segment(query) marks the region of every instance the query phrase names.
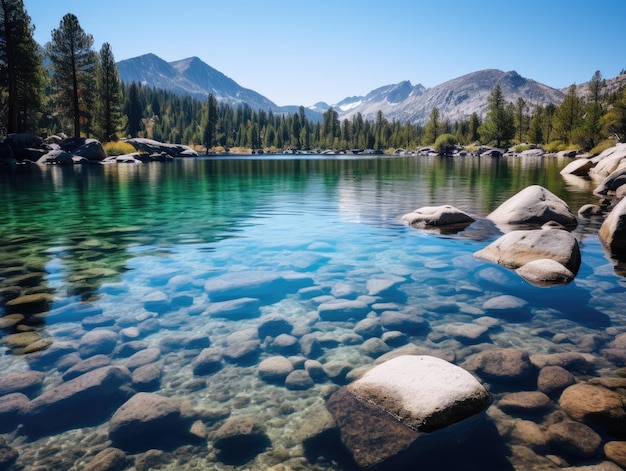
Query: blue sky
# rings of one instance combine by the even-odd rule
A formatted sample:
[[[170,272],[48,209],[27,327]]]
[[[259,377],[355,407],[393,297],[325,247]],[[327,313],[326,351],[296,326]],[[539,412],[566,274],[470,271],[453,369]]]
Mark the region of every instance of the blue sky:
[[[35,40],[44,45],[67,12],[75,14],[84,30],[93,35],[96,51],[105,42],[109,42],[117,61],[152,52],[168,61],[196,56],[245,87],[257,91],[279,105],[312,105],[321,100],[333,105],[347,96],[364,95],[376,88],[405,80],[431,87],[468,73],[487,68],[516,71],[523,76],[557,88],[588,81],[598,69],[606,79],[613,77],[626,67],[626,0],[528,0],[521,2],[482,0],[360,0],[356,1],[340,0],[255,0],[217,1],[205,0],[23,0],[35,28]]]

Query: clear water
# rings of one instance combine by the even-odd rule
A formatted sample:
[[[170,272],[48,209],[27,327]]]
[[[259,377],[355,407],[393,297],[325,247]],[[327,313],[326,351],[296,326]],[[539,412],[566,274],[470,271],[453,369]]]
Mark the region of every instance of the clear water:
[[[227,346],[229,334],[258,326],[269,315],[278,314],[294,325],[294,337],[312,331],[323,339],[319,362],[346,361],[355,369],[372,365],[377,355],[365,353],[351,321],[320,321],[316,312],[323,295],[349,299],[368,295],[367,281],[391,274],[405,279],[397,294],[376,303],[395,303],[396,310],[419,306],[430,324],[430,334],[408,335],[407,340],[424,353],[436,354],[460,364],[479,349],[448,336],[444,327],[451,322],[470,322],[484,314],[482,304],[496,295],[511,294],[530,301],[534,315],[530,322],[501,322],[488,333],[492,345],[525,349],[531,354],[577,350],[577,342],[588,334],[615,335],[626,330],[626,298],[624,278],[616,275],[597,238],[598,220],[582,220],[575,232],[581,246],[583,264],[575,281],[568,286],[545,289],[532,287],[507,270],[474,258],[472,254],[498,237],[500,231],[483,219],[456,235],[415,230],[405,226],[399,217],[421,206],[451,204],[481,219],[513,194],[531,184],[541,184],[565,200],[575,213],[585,203],[597,203],[591,181],[564,179],[558,172],[568,162],[553,158],[515,159],[392,157],[361,158],[337,157],[294,159],[285,155],[268,158],[232,158],[181,160],[166,164],[87,166],[71,168],[47,167],[36,173],[0,174],[0,287],[7,287],[7,279],[26,273],[40,273],[21,292],[51,292],[55,298],[51,310],[86,302],[114,320],[113,331],[141,326],[146,319],[155,319],[158,326],[131,339],[120,334],[118,348],[134,339],[162,349],[163,374],[157,393],[189,400],[197,409],[257,417],[266,425],[272,446],[239,468],[262,469],[282,465],[287,469],[350,469],[349,464],[326,457],[306,458],[296,436],[312,409],[321,405],[333,386],[328,379],[300,392],[259,380],[256,363],[276,352],[264,344],[256,360],[245,365],[226,362],[219,372],[206,376],[194,375],[191,364],[199,350],[183,346],[187,339],[207,334],[213,347]],[[20,465],[79,469],[108,444],[106,423],[29,441],[13,431],[8,440],[20,451]],[[244,277],[259,272],[301,277],[307,287],[286,285],[284,292],[273,292],[252,315],[205,315],[211,302],[204,285],[235,271]],[[512,451],[516,444],[504,434],[490,436],[468,448],[480,470],[496,463],[520,470],[530,465]],[[62,342],[77,345],[86,331],[84,322],[44,319],[43,323],[28,322],[3,330],[3,336],[31,329],[52,345]],[[233,469],[217,459],[210,444],[168,454],[164,466],[170,469]],[[29,370],[31,356],[3,341],[0,369],[6,374]],[[61,383],[60,372],[47,368],[46,389]],[[605,362],[596,374],[610,374],[619,367]],[[456,469],[457,464],[437,458],[438,469]],[[124,357],[112,355],[112,363],[124,363]],[[210,431],[222,421],[206,421]],[[494,440],[502,445],[502,451],[495,451]],[[146,301],[161,299],[155,306]]]

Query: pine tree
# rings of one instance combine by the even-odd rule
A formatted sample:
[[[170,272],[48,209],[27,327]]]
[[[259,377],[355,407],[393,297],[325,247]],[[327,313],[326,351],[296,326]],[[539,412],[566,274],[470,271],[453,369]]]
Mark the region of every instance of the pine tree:
[[[127,128],[128,134],[132,137],[138,137],[140,131],[143,114],[143,107],[141,102],[139,86],[133,81],[128,89],[128,91],[124,106],[124,112],[127,117]]]
[[[423,145],[430,145],[434,144],[437,140],[442,131],[442,124],[440,120],[440,114],[439,109],[435,107],[431,111],[429,119],[424,128]]]
[[[576,95],[576,85],[571,85],[561,105],[554,112],[553,123],[555,137],[568,145],[572,140],[575,130],[581,125],[583,118],[583,107],[582,100]]]
[[[43,100],[43,92],[45,76],[43,72],[42,59],[39,48],[33,37],[34,28],[21,0],[0,0],[0,90],[3,100],[6,96],[6,116],[4,112],[5,104],[2,102],[3,114],[1,121],[5,123],[8,133],[31,131],[36,128],[36,114],[40,110]]]
[[[586,105],[584,107],[584,115],[582,123],[579,129],[574,132],[574,140],[583,147],[584,150],[590,150],[602,139],[602,127],[601,122],[604,112],[602,104],[604,84],[600,71],[596,71],[588,85],[588,97]]]
[[[482,139],[485,143],[494,142],[498,148],[504,143],[514,137],[515,130],[514,123],[513,106],[507,106],[500,86],[496,85],[488,98],[487,114],[485,120],[480,128],[480,134]]]
[[[59,93],[59,101],[63,112],[74,122],[74,136],[79,137],[81,133],[81,116],[88,123],[91,117],[92,94],[97,60],[97,54],[92,50],[93,38],[82,29],[76,16],[68,13],[61,20],[59,28],[52,31],[52,39],[46,46],[46,53],[51,62],[53,78]]]
[[[216,133],[218,118],[218,106],[216,98],[210,93],[207,99],[202,128],[203,130],[203,143],[206,148],[207,154],[216,141]]]
[[[100,139],[104,141],[115,140],[116,135],[121,125],[122,103],[121,84],[116,63],[109,43],[104,43],[100,51],[97,72],[97,95],[98,93],[96,108],[96,128]]]

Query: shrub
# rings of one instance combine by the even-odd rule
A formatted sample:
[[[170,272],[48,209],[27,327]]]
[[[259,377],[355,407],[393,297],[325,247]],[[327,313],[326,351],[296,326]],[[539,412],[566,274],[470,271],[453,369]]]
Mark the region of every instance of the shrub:
[[[113,142],[108,142],[103,146],[107,156],[116,156],[130,154],[136,152],[136,149],[130,144],[126,142],[122,141],[111,141]]]
[[[457,137],[451,134],[441,134],[437,139],[433,147],[436,152],[441,155],[450,155],[454,152],[457,142]]]
[[[611,139],[605,139],[597,144],[596,146],[589,151],[590,154],[595,156],[599,154],[603,151],[611,147],[615,146],[615,140]]]

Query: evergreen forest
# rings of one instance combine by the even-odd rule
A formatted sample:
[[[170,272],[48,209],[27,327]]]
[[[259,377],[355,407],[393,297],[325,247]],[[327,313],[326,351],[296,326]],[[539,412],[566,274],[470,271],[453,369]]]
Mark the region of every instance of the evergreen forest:
[[[94,38],[82,29],[77,17],[70,13],[66,14],[43,48],[33,40],[34,28],[21,0],[0,0],[0,135],[29,131],[44,137],[55,135],[94,137],[105,143],[128,137],[144,137],[163,142],[188,145],[200,151],[212,152],[237,149],[260,150],[267,152],[370,149],[385,152],[400,148],[409,150],[427,146],[443,151],[453,145],[475,146],[490,145],[501,147],[525,143],[543,146],[548,152],[574,148],[592,151],[626,139],[626,88],[608,90],[599,71],[595,73],[582,94],[579,87],[572,85],[560,105],[536,106],[520,98],[515,103],[507,102],[499,86],[494,87],[489,97],[487,112],[484,118],[474,114],[465,120],[451,122],[434,107],[426,124],[390,121],[379,111],[374,120],[365,119],[358,113],[350,119],[339,120],[337,111],[330,107],[319,122],[308,119],[303,106],[294,114],[275,113],[270,110],[255,110],[245,105],[234,107],[220,102],[211,94],[204,101],[135,83],[121,83],[111,46],[105,42],[99,52],[93,49]]]

